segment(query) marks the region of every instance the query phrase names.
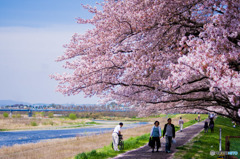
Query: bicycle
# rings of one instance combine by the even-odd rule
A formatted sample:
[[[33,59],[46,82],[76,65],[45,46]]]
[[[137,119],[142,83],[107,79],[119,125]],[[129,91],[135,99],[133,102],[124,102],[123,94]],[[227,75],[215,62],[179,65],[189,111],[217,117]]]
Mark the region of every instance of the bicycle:
[[[118,147],[119,150],[123,150],[124,149],[124,145],[123,136],[122,135],[118,135],[119,138]],[[112,149],[114,149],[113,142],[112,143]]]

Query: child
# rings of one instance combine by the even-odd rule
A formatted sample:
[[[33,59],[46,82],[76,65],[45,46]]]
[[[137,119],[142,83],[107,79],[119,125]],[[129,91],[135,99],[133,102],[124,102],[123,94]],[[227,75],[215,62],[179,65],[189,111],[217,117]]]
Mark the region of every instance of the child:
[[[198,122],[200,122],[200,113],[198,116]]]
[[[209,122],[205,121],[204,128],[205,133],[208,132],[208,127],[209,129],[208,123]]]

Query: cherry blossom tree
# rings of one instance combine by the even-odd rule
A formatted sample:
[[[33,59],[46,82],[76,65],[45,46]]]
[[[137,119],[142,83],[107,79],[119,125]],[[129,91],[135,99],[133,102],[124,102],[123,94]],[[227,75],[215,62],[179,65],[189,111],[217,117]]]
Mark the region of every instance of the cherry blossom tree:
[[[87,5],[83,7],[95,15],[92,19],[87,19],[77,18],[78,24],[92,24],[95,29],[88,30],[84,35],[74,34],[69,44],[65,45],[66,50],[64,55],[58,58],[58,61],[65,61],[64,68],[72,70],[73,73],[56,74],[51,77],[59,81],[58,91],[68,95],[74,95],[84,92],[86,96],[98,95],[107,100],[112,100],[135,106],[144,115],[160,111],[170,111],[181,112],[186,111],[197,112],[213,112],[231,118],[236,121],[240,122],[240,118],[237,113],[240,108],[240,16],[240,1],[236,0],[117,0],[106,0],[101,4],[102,10]]]

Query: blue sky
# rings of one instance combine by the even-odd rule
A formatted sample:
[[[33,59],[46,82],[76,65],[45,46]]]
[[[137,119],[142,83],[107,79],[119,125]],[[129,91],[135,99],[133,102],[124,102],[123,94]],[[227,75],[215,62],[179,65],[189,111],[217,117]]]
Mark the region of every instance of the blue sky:
[[[56,72],[67,72],[61,67],[63,63],[56,63],[54,60],[63,54],[64,50],[62,46],[70,41],[71,37],[74,33],[84,34],[84,32],[88,29],[93,27],[89,25],[81,25],[77,24],[75,18],[79,17],[86,18],[90,18],[94,16],[82,8],[81,4],[88,4],[96,6],[96,1],[101,2],[101,0],[0,0],[0,84],[0,100],[11,100],[24,101],[32,103],[44,102],[45,103],[72,103],[76,104],[91,103],[97,103],[98,99],[97,97],[89,98],[84,98],[83,93],[76,96],[66,97],[59,93],[55,92],[57,82],[49,78],[49,75]]]

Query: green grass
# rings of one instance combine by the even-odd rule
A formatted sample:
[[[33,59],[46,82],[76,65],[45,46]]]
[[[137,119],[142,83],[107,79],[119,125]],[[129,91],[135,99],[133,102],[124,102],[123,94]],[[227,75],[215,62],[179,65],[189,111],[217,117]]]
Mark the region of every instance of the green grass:
[[[75,159],[99,159],[99,158],[103,159],[107,159],[107,158],[116,156],[121,153],[126,152],[126,151],[134,149],[144,145],[148,142],[150,133],[149,135],[149,132],[148,134],[144,134],[144,135],[132,138],[130,138],[124,141],[124,150],[117,152],[119,151],[114,151],[111,144],[102,148],[95,150],[93,150],[90,152],[78,154],[79,155],[75,156]]]
[[[137,117],[135,116],[131,118],[125,118],[127,119],[122,118],[121,120],[125,121],[129,121],[144,122],[148,122],[152,120],[154,118],[179,118],[181,115],[183,118],[184,119],[195,120],[196,117],[197,119],[198,114],[156,114],[158,115],[154,115],[147,117]],[[201,114],[201,118],[206,118],[209,116],[206,114]],[[105,120],[113,120],[112,118],[105,118]],[[114,120],[119,120],[120,119],[116,119]]]
[[[221,127],[222,131],[222,149],[224,152],[225,148],[225,136],[239,136],[240,134],[240,125],[235,128],[232,127],[232,124],[230,119],[219,116],[215,121],[215,129],[214,127],[215,132],[213,133],[210,132],[206,133],[203,131],[188,144],[177,148],[179,151],[175,154],[174,158],[189,159],[195,158],[202,159],[215,159],[218,157],[217,155],[213,156],[210,155],[210,150],[219,151],[219,130]],[[240,143],[239,138],[235,143],[231,145],[231,151],[238,151],[240,154]],[[237,158],[240,158],[239,154]]]
[[[191,120],[196,120],[194,119],[198,117],[198,114],[183,114],[180,116],[184,119],[182,120],[186,119]],[[208,119],[208,114],[201,114],[201,121],[206,119],[207,117]]]
[[[114,151],[111,144],[102,148],[95,150],[90,151],[92,152],[87,152],[79,154],[76,157],[75,155],[75,159],[97,159],[102,158],[100,159],[105,159],[116,156],[121,153],[123,153],[130,150],[138,148],[148,143],[150,134],[148,133],[141,136],[135,137],[134,138],[132,137],[126,140],[124,140],[124,150],[117,152],[119,151]],[[185,123],[184,123],[183,127],[186,127],[194,124],[198,122],[194,120],[192,120]],[[175,130],[178,131],[179,129],[179,127],[177,126],[175,126]]]
[[[153,115],[148,117],[151,118],[157,118],[155,117],[160,118],[174,118],[178,115],[181,115],[179,114],[160,114],[158,115]]]
[[[79,125],[85,125],[87,124],[83,121],[81,122],[76,122],[66,123],[70,125],[76,125],[74,126]]]
[[[101,123],[98,123],[94,121],[90,121],[92,122],[86,122],[86,124],[99,125],[101,125]]]
[[[129,119],[124,120],[127,121],[139,121],[146,122],[150,120],[148,119],[155,118],[174,118],[178,115],[180,114],[157,114],[159,115],[154,115],[147,117],[133,117]]]
[[[230,151],[233,151],[231,150],[235,151],[239,152],[238,153],[237,157],[240,159],[240,138],[235,139],[237,138],[230,138]],[[239,131],[239,135],[240,137],[240,133]]]
[[[92,122],[82,122],[68,123],[68,124],[73,126],[69,126],[61,127],[62,128],[74,128],[87,127],[93,125],[101,125],[101,123],[98,123],[94,121],[90,121]]]
[[[133,117],[129,119],[124,120],[126,121],[134,121],[147,122],[152,118],[174,118],[179,115],[181,114],[157,114],[159,115],[154,115],[147,117]],[[197,118],[196,114],[195,115]]]
[[[124,119],[124,121],[135,121],[144,122],[148,122],[150,120],[147,118],[143,117],[139,118],[141,117],[135,117],[128,119]]]
[[[76,125],[72,126],[68,126],[62,127],[59,129],[70,128],[75,128],[88,127],[85,125]]]

